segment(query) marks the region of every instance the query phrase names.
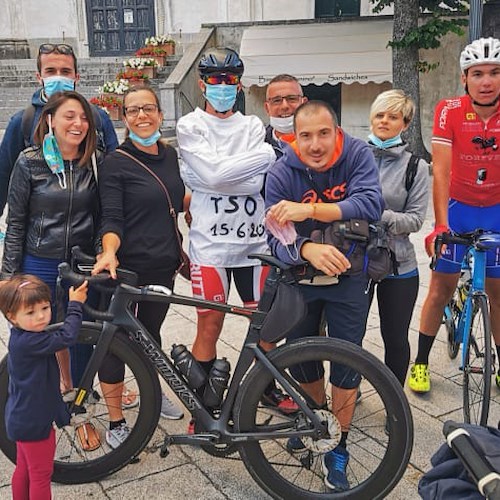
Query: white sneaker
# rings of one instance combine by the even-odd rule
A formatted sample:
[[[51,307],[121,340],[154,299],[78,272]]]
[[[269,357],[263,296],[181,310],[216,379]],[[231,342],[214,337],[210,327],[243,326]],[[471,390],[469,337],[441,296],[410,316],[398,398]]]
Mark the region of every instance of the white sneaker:
[[[115,449],[119,447],[129,436],[131,431],[129,427],[128,427],[126,423],[122,423],[121,425],[111,430],[106,431],[106,441],[111,448]]]
[[[161,407],[161,411],[160,415],[164,418],[174,420],[182,419],[185,416],[181,408],[169,399],[166,395],[162,393]]]

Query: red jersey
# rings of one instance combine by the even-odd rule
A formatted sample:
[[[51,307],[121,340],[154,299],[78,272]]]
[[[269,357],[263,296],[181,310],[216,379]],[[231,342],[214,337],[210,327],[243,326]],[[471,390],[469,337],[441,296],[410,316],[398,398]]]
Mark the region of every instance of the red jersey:
[[[468,205],[477,206],[490,206],[500,203],[500,104],[492,116],[485,122],[479,117],[473,108],[470,97],[466,95],[460,97],[445,99],[437,104],[435,111],[432,142],[452,147],[452,160],[450,186],[450,197]]]

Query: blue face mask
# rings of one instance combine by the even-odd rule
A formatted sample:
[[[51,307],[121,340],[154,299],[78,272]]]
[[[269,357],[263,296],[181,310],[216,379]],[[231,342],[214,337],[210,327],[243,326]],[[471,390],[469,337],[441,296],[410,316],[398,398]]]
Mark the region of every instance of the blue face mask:
[[[64,165],[64,161],[53,132],[51,121],[51,115],[48,115],[49,132],[44,137],[42,148],[44,158],[52,173],[56,175],[58,179],[60,187],[65,190],[67,186]]]
[[[43,79],[43,85],[46,96],[49,98],[55,93],[65,91],[71,91],[75,89],[75,82],[73,79],[61,76],[52,76]]]
[[[234,105],[236,101],[237,91],[237,85],[228,85],[224,84],[208,85],[207,83],[205,91],[205,97],[214,109],[219,112],[225,112],[230,110]]]
[[[131,140],[140,144],[143,146],[148,147],[154,145],[158,140],[161,136],[161,134],[158,130],[150,136],[145,138],[140,137],[136,134],[130,130],[129,131],[129,137]]]
[[[386,149],[403,143],[403,142],[400,135],[399,134],[396,136],[392,138],[386,140],[382,140],[373,134],[371,133],[368,137],[371,143],[372,142],[377,148],[382,149]]]

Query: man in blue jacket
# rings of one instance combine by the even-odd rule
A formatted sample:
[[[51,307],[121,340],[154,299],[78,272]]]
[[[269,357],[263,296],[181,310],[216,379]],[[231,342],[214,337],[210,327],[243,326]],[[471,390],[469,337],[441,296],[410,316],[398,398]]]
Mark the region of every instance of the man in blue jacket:
[[[296,110],[294,120],[296,143],[284,146],[284,154],[267,173],[265,203],[268,210],[266,218],[274,219],[275,227],[285,228],[290,221],[294,222],[297,236],[294,244],[286,245],[273,235],[268,236],[272,253],[281,260],[294,265],[308,263],[326,275],[325,286],[300,285],[308,307],[306,318],[287,336],[287,340],[308,336],[317,336],[322,313],[326,314],[329,336],[361,345],[365,331],[369,307],[368,278],[363,274],[344,276],[351,264],[342,252],[332,245],[312,242],[310,237],[313,230],[323,228],[335,221],[355,218],[370,221],[379,220],[383,209],[383,201],[376,164],[372,153],[365,142],[351,137],[338,127],[335,112],[328,104],[320,101],[308,101]],[[322,456],[326,486],[336,491],[344,491],[350,488],[346,473],[349,456],[347,449],[347,436],[354,412],[357,389],[360,382],[360,375],[342,366],[334,366],[330,375],[332,386],[332,410],[340,423],[342,434],[338,446]],[[314,366],[300,365],[300,375],[295,376],[320,406],[326,403],[324,378]],[[290,438],[287,447],[293,452],[306,448],[300,438]]]
[[[33,133],[43,108],[49,97],[59,91],[74,90],[79,78],[77,70],[77,59],[71,46],[66,44],[51,44],[47,43],[40,46],[37,61],[37,71],[36,76],[41,86],[33,95],[31,105],[33,106],[17,112],[11,118],[5,132],[0,148],[0,215],[2,214],[6,203],[10,176],[14,165],[20,152],[29,146],[33,145]],[[106,112],[100,108],[95,108],[95,117],[98,139],[98,147],[105,152],[113,151],[119,145],[113,125]]]

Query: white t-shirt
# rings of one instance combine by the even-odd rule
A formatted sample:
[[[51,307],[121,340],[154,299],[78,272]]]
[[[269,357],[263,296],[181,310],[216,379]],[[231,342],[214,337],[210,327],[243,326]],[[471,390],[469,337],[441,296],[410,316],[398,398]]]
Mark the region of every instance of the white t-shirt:
[[[191,261],[196,264],[220,267],[237,267],[254,265],[258,262],[247,259],[248,254],[266,252],[267,248],[264,224],[264,201],[261,195],[265,174],[275,160],[273,147],[265,142],[265,127],[257,116],[245,116],[238,112],[227,118],[221,119],[198,109],[179,119],[177,127],[177,136],[181,156],[180,169],[183,180],[192,192],[190,208],[192,219],[189,236],[190,240],[189,252]]]

